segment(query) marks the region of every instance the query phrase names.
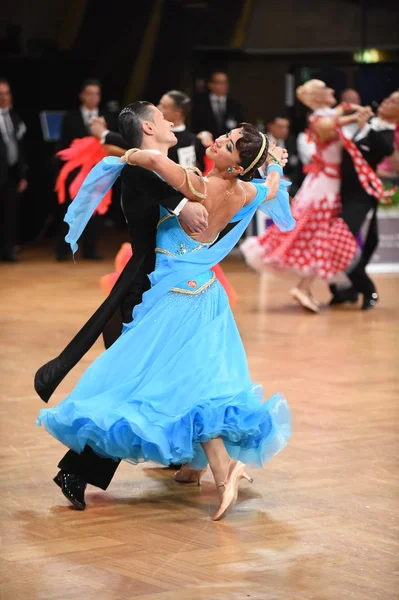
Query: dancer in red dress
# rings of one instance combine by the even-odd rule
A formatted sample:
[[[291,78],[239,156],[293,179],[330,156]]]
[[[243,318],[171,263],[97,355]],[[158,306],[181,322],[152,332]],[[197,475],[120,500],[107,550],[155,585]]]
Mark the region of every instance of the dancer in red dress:
[[[340,167],[342,152],[342,143],[338,128],[356,120],[360,113],[370,109],[347,104],[332,108],[336,103],[333,90],[327,87],[323,81],[311,80],[297,88],[297,96],[299,100],[314,111],[310,117],[310,125],[316,146],[316,151],[311,164],[306,166],[307,175],[292,204],[292,213],[297,222],[296,227],[288,233],[281,233],[273,224],[262,236],[249,238],[242,243],[241,249],[248,264],[260,272],[271,266],[284,270],[291,269],[300,274],[300,281],[289,293],[305,308],[316,314],[319,310],[319,304],[312,295],[311,286],[316,277],[327,280],[346,270],[358,252],[358,244],[348,227],[339,216],[341,208],[339,192],[340,188]]]

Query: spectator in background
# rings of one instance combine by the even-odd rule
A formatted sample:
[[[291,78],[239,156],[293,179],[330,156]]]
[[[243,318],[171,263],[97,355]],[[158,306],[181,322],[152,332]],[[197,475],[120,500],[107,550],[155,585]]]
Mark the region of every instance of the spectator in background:
[[[292,183],[290,190],[290,195],[294,196],[298,190],[301,172],[300,164],[297,154],[296,142],[294,137],[290,135],[290,119],[283,113],[276,114],[267,122],[266,133],[270,141],[276,142],[276,145],[287,150],[289,154],[288,162],[284,170],[284,174]]]
[[[195,134],[187,130],[186,125],[186,119],[191,106],[191,98],[186,94],[177,90],[172,90],[165,93],[161,98],[158,105],[158,109],[162,112],[166,120],[174,124],[172,130],[177,140],[177,144],[169,149],[168,153],[168,157],[175,162],[183,166],[197,166],[203,171],[203,163],[205,148]]]
[[[27,189],[27,181],[25,177],[27,168],[23,152],[23,141],[26,131],[26,126],[13,108],[12,104],[13,100],[9,82],[5,79],[0,79],[0,259],[7,262],[17,262],[14,252],[14,247],[16,240],[18,196]]]
[[[340,102],[343,103],[347,103],[352,104],[361,105],[361,99],[360,95],[355,89],[351,88],[347,88],[341,93]]]
[[[193,110],[193,130],[197,133],[201,131],[210,131],[215,139],[234,128],[243,121],[243,117],[240,105],[229,94],[229,82],[227,74],[222,71],[214,71],[210,76],[208,80],[208,92],[197,96],[194,101]]]
[[[81,104],[78,109],[67,112],[63,120],[59,150],[69,147],[74,139],[84,138],[91,135],[90,127],[92,119],[102,116],[109,117],[106,113],[99,108],[101,97],[101,85],[99,81],[94,79],[87,79],[83,84],[79,96]],[[66,181],[66,202],[60,206],[60,229],[56,249],[56,256],[58,261],[65,261],[70,254],[70,250],[69,246],[64,239],[68,229],[63,220],[71,200],[68,189],[78,172],[79,168],[70,173]],[[82,237],[82,244],[83,258],[93,260],[97,260],[101,259],[97,251],[97,246],[99,222],[100,216],[94,215],[91,219]]]

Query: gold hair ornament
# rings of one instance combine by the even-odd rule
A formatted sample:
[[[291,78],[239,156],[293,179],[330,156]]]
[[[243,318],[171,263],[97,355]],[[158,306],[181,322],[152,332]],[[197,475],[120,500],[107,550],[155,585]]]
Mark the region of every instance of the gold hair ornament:
[[[262,138],[262,142],[260,150],[258,154],[254,160],[252,162],[241,174],[241,176],[246,174],[248,172],[254,167],[261,157],[265,149],[266,145],[266,136],[261,132],[259,132]]]

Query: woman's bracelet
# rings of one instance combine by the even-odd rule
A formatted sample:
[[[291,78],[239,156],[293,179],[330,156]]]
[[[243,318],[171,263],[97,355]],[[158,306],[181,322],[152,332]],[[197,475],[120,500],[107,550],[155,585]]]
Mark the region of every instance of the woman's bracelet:
[[[135,166],[129,160],[131,154],[134,153],[138,152],[141,150],[138,148],[133,148],[126,151],[123,157],[125,162],[129,165],[131,166]]]

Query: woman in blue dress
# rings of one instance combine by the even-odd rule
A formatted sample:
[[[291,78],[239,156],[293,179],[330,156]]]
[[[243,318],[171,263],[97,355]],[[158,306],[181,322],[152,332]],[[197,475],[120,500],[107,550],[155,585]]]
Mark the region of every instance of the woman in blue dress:
[[[121,337],[91,364],[69,396],[54,408],[41,410],[37,421],[54,437],[79,454],[87,444],[100,456],[136,462],[151,460],[166,465],[183,464],[175,479],[180,482],[199,481],[209,462],[221,500],[212,519],[219,520],[237,500],[239,480],[243,478],[252,481],[246,472],[246,463],[260,467],[285,446],[291,434],[289,406],[282,394],[276,394],[265,402],[261,385],[251,383],[245,352],[224,290],[210,269],[226,256],[245,230],[257,208],[262,208],[284,230],[292,229],[295,223],[291,216],[285,184],[280,179],[286,159],[286,152],[275,147],[265,183],[250,183],[257,168],[264,163],[270,150],[267,138],[250,124],[244,124],[218,139],[206,151],[216,166],[206,180],[193,171],[182,168],[157,151],[131,149],[124,156],[128,168],[139,166],[152,170],[192,200],[202,202],[209,214],[207,230],[201,234],[189,233],[179,219],[161,208],[157,237],[157,256],[155,272],[150,273],[151,289],[144,294],[142,303],[133,310],[134,321],[125,325]],[[87,190],[98,195],[96,184],[105,165],[96,166],[69,209],[70,235],[66,238],[74,248],[88,215],[81,221]],[[230,221],[238,224],[218,242],[217,237]],[[108,164],[116,159],[103,159]],[[165,121],[165,128],[174,125]]]

